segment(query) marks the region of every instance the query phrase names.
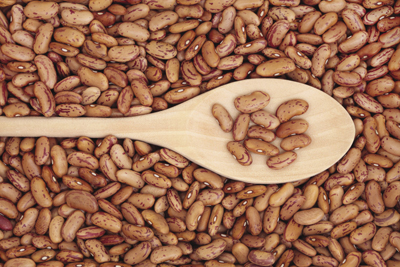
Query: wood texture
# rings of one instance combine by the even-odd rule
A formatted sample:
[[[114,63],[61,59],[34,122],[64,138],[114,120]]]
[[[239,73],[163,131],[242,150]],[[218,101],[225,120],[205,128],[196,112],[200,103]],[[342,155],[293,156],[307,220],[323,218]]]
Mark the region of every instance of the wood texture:
[[[209,91],[177,106],[164,111],[136,117],[122,118],[90,118],[30,117],[12,118],[0,117],[0,136],[31,136],[72,137],[87,136],[93,138],[101,138],[109,134],[113,134],[119,138],[129,138],[142,141],[169,148],[181,154],[190,160],[225,177],[250,183],[256,183],[267,184],[288,182],[310,177],[330,167],[342,157],[350,147],[354,139],[355,129],[351,118],[343,107],[335,100],[323,92],[310,86],[290,81],[278,79],[250,79],[231,83]],[[285,101],[298,98],[306,100],[310,106],[306,113],[295,118],[302,118],[308,121],[309,127],[306,133],[312,138],[312,143],[307,147],[296,151],[298,158],[292,165],[281,170],[270,170],[266,164],[267,157],[252,153],[253,161],[252,165],[245,167],[236,162],[226,148],[226,143],[232,140],[232,133],[223,133],[211,112],[212,105],[216,103],[222,104],[231,114],[234,119],[240,113],[234,108],[233,101],[237,96],[248,94],[256,90],[266,91],[272,98],[265,110],[274,114],[279,105]],[[272,143],[279,147],[280,140],[276,140]]]

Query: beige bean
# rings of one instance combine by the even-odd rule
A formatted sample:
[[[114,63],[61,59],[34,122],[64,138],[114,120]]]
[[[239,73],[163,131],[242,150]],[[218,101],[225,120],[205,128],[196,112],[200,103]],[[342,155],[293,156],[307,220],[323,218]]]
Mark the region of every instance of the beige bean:
[[[44,3],[44,2],[37,1],[33,1],[28,3],[28,4],[24,9],[24,13],[28,18],[35,19],[45,20],[50,19],[56,16],[59,10],[59,6],[57,3],[51,2]]]
[[[155,57],[161,59],[170,59],[176,56],[177,52],[176,48],[170,44],[158,41],[150,41],[146,46],[146,52]]]
[[[73,12],[67,9],[65,9],[61,11],[61,17],[64,21],[70,25],[79,26],[88,25],[94,18],[93,13],[87,10],[76,10]]]
[[[36,266],[36,263],[32,260],[28,258],[13,258],[15,259],[10,259],[6,262],[4,266],[7,267],[15,267],[19,266],[34,267]]]
[[[303,196],[301,196],[295,195],[297,196],[293,196],[286,201],[282,208],[280,212],[280,217],[283,219],[290,219],[301,207],[305,201],[307,199]]]
[[[222,178],[218,175],[217,174],[205,169],[201,168],[197,168],[193,173],[194,178],[201,183],[203,183],[213,189],[222,189],[223,187],[223,185]]]
[[[36,56],[34,61],[37,67],[39,76],[41,81],[50,89],[53,89],[57,81],[57,77],[54,65],[50,59],[46,56],[42,55],[37,55],[39,56]]]
[[[335,25],[338,20],[338,16],[336,12],[329,12],[321,16],[315,21],[314,28],[314,32],[319,35],[321,35],[323,34],[333,26]]]
[[[41,108],[41,113],[46,117],[51,117],[55,112],[56,106],[55,99],[53,95],[48,86],[42,82],[36,82],[34,86],[34,93]]]
[[[333,228],[331,233],[331,237],[336,239],[347,235],[357,228],[357,223],[355,222],[347,222],[340,224]]]
[[[373,223],[368,223],[363,226],[353,231],[350,235],[350,242],[352,242],[354,244],[360,244],[373,238],[376,233],[376,225]]]
[[[5,55],[15,60],[24,62],[27,61],[31,61],[35,58],[35,53],[29,48],[9,43],[8,43],[1,46],[1,52]]]
[[[90,239],[85,242],[85,245],[88,250],[93,256],[96,262],[100,263],[110,261],[110,257],[107,251],[102,243],[98,240],[94,239]]]
[[[74,47],[78,47],[82,46],[85,40],[85,37],[83,33],[78,30],[68,27],[65,27],[61,28],[57,28],[54,32],[54,39],[58,42],[70,45]]]
[[[243,61],[243,56],[239,55],[234,55],[236,56],[230,56],[222,58],[221,59],[217,67],[218,69],[223,70],[230,70],[235,69],[241,65],[242,65]]]
[[[308,122],[302,119],[296,119],[284,123],[280,125],[279,126],[276,131],[276,136],[280,138],[285,138],[293,134],[301,134],[305,132],[308,128]]]
[[[61,234],[63,239],[68,242],[70,242],[75,238],[76,234],[76,233],[84,222],[85,221],[85,217],[82,211],[78,210],[76,210],[71,214],[62,226],[61,230]]]
[[[386,151],[392,154],[397,156],[400,155],[399,150],[400,141],[399,143],[398,140],[388,136],[386,136],[382,138],[381,143],[382,148]]]
[[[306,147],[307,146],[311,143],[311,139],[308,135],[304,134],[295,134],[297,135],[287,137],[283,139],[281,143],[280,142],[280,147],[286,151],[290,151],[295,150]]]
[[[343,204],[348,204],[352,203],[358,199],[364,191],[365,189],[365,184],[363,183],[357,183],[350,187],[349,189],[345,194],[343,197]]]
[[[62,233],[62,227],[64,223],[64,218],[60,216],[55,216],[51,221],[49,227],[49,236],[52,242],[55,243],[59,243],[63,240]]]
[[[306,198],[306,199],[302,206],[301,205],[301,209],[309,209],[313,207],[317,201],[319,193],[319,191],[318,186],[312,184],[305,187],[303,194]]]
[[[23,192],[28,192],[30,189],[30,181],[22,174],[14,170],[8,170],[7,173],[7,177],[10,182],[19,190]]]
[[[220,56],[216,53],[214,43],[210,41],[207,41],[203,44],[202,49],[202,55],[207,64],[211,67],[217,67],[220,61]]]
[[[178,59],[174,58],[167,60],[165,67],[165,70],[168,81],[172,83],[177,82],[179,78],[179,75],[178,75],[180,67],[180,63]],[[153,95],[155,96],[154,93]]]
[[[353,204],[348,204],[350,205],[345,205],[338,208],[334,211],[333,212],[329,219],[332,222],[336,225],[347,221],[348,220],[354,219],[358,214],[359,210],[359,208],[357,205]]]
[[[248,114],[240,114],[236,119],[233,125],[232,131],[233,139],[236,141],[241,141],[245,138],[247,134],[248,128],[250,121],[250,115]]]
[[[383,212],[385,208],[381,193],[381,188],[379,184],[375,181],[373,180],[368,182],[365,188],[366,200],[370,209],[374,212],[379,214]]]
[[[285,20],[279,20],[272,25],[269,32],[267,33],[266,37],[267,43],[268,41],[269,46],[274,48],[279,46],[289,29],[289,21]]]
[[[232,130],[233,124],[233,120],[229,113],[228,112],[222,105],[218,104],[214,104],[212,108],[212,112],[214,117],[215,117],[219,124],[221,128],[224,132],[229,132]]]
[[[248,256],[249,261],[253,263],[258,265],[265,266],[272,265],[275,261],[275,259],[273,253],[259,250],[251,250]]]
[[[136,23],[130,22],[124,22],[119,25],[118,29],[118,33],[122,36],[130,38],[137,42],[144,42],[148,40],[150,36],[150,35],[149,31],[145,28],[141,26]]]
[[[136,4],[127,8],[127,12],[122,18],[123,21],[133,21],[146,17],[149,13],[150,9],[148,5],[146,4]]]
[[[329,233],[334,227],[333,223],[332,223],[328,221],[321,221],[317,223],[309,226],[305,226],[303,230],[303,234],[307,236],[317,234]]]
[[[183,79],[191,86],[199,86],[201,83],[201,79],[202,79],[201,75],[196,69],[193,63],[189,61],[183,61],[180,68],[182,75]]]
[[[45,54],[48,50],[51,39],[52,34],[53,36],[54,29],[53,25],[49,23],[48,23],[41,25],[38,29],[36,35],[36,37],[33,44],[33,49],[36,54]]]
[[[252,159],[251,155],[243,145],[239,142],[234,142],[232,141],[227,143],[227,148],[234,158],[235,159],[242,165],[244,166],[248,166],[252,164]]]
[[[49,158],[50,154],[49,155],[50,147],[50,143],[48,138],[46,137],[41,137],[36,141],[35,158],[35,163],[38,165],[42,165],[46,163],[46,162]]]
[[[179,17],[178,14],[172,11],[163,11],[151,17],[150,21],[149,22],[149,29],[152,31],[156,31],[164,28],[167,26],[173,25],[173,24],[177,22]]]
[[[276,129],[280,124],[279,119],[274,115],[264,110],[260,110],[251,114],[251,121],[259,125],[263,126],[264,129],[271,130]]]
[[[320,77],[324,74],[325,70],[325,65],[331,53],[331,49],[329,45],[327,44],[323,44],[315,51],[312,58],[312,62],[311,71],[316,77]]]
[[[150,255],[151,251],[151,244],[148,242],[143,242],[141,243],[130,250],[124,255],[124,262],[126,262],[128,264],[136,264],[141,262],[147,258]]]
[[[173,104],[177,104],[192,98],[196,96],[200,93],[200,88],[198,87],[180,87],[182,88],[178,88],[168,91],[164,96],[164,98],[168,103]]]
[[[220,1],[214,0],[208,0],[205,4],[204,8],[208,11],[212,13],[217,13],[222,11],[226,8],[232,5],[235,1],[229,0]]]
[[[170,260],[174,260],[179,259],[182,255],[182,250],[177,246],[170,245],[168,246],[163,246],[155,248],[152,252],[150,258],[151,262],[155,264]]]
[[[268,104],[270,100],[270,96],[266,93],[261,91],[256,91],[248,95],[246,95],[235,98],[234,103],[236,109],[243,113],[252,113],[262,109],[266,107]],[[256,101],[253,100],[255,99]]]
[[[168,234],[169,230],[169,228],[168,224],[163,216],[160,215],[151,210],[144,210],[143,212],[142,210],[142,215],[145,221],[147,222],[155,229],[159,232],[163,234]]]
[[[130,224],[125,224],[122,228],[122,232],[123,232],[125,236],[132,239],[141,241],[145,241],[149,240],[154,237],[154,233],[150,228],[142,226],[137,226]]]
[[[67,159],[68,163],[74,166],[83,167],[84,167],[95,170],[95,169],[99,168],[99,162],[96,157],[87,153],[81,152],[76,151],[68,155]]]
[[[91,220],[93,224],[109,231],[113,233],[117,233],[121,231],[122,225],[121,221],[114,216],[104,212],[97,212],[92,215]]]
[[[256,139],[246,139],[244,142],[245,147],[252,152],[263,155],[274,156],[278,155],[279,153],[279,149],[273,145],[268,143],[267,142]]]
[[[217,239],[207,245],[203,246],[202,246],[197,249],[196,249],[195,253],[200,259],[207,260],[213,259],[219,256],[224,250],[226,246],[226,242],[221,239]]]
[[[266,127],[256,126],[256,125],[250,127],[247,134],[249,138],[253,138],[260,139],[267,142],[272,142],[274,139],[275,141],[275,134],[271,131],[264,128]]]
[[[373,264],[378,267],[384,266],[386,265],[380,254],[378,252],[370,250],[369,250],[362,253],[362,258],[366,264]]]
[[[356,166],[360,160],[361,158],[361,150],[357,148],[351,148],[339,163],[337,167],[338,172],[343,174],[351,172]]]
[[[305,225],[310,225],[314,224],[318,222],[323,218],[324,214],[322,210],[318,208],[312,208],[312,209],[300,211],[296,213],[293,217],[293,218],[298,224]]]
[[[124,46],[115,46],[111,48],[108,52],[108,56],[111,60],[119,62],[126,62],[131,61],[135,59],[139,56],[139,50],[138,46],[134,45],[128,45]]]
[[[294,61],[288,58],[279,58],[277,59],[273,59],[265,62],[259,65],[256,69],[256,73],[261,76],[264,77],[273,77],[278,76],[294,71],[296,67],[295,66]]]
[[[369,95],[362,93],[355,93],[353,96],[354,101],[364,109],[364,110],[375,113],[381,113],[383,112],[383,108],[381,104]]]
[[[215,236],[221,224],[223,216],[224,210],[224,209],[221,204],[216,204],[218,205],[215,205],[211,212],[208,225],[208,232],[210,236]]]
[[[294,186],[290,183],[286,183],[276,192],[271,195],[269,199],[269,205],[275,207],[282,206],[292,195],[294,190]]]
[[[17,222],[13,229],[13,232],[15,236],[21,236],[29,232],[34,228],[36,220],[38,216],[39,212],[36,208],[28,208],[24,213],[24,215],[21,220]]]
[[[293,163],[297,158],[297,154],[295,152],[289,151],[291,152],[285,152],[276,156],[274,156],[270,157],[267,161],[267,166],[272,169],[278,170],[286,167]]]
[[[204,211],[204,205],[202,201],[195,201],[189,209],[188,213],[186,217],[186,225],[188,230],[194,230],[197,228],[199,219],[202,215]]]
[[[47,207],[51,207],[53,203],[53,202],[49,193],[46,189],[46,185],[42,178],[36,177],[34,177],[31,181],[30,185],[32,192],[33,197],[34,197],[36,202],[41,206],[46,208]]]
[[[374,219],[374,223],[378,226],[384,227],[397,222],[400,220],[400,214],[396,211],[393,209],[388,209],[386,210],[380,214],[376,215]]]
[[[311,65],[312,65],[311,60],[296,48],[297,47],[291,46],[287,46],[285,50],[285,53],[288,57],[292,59],[294,63],[302,68],[306,69],[310,69]]]

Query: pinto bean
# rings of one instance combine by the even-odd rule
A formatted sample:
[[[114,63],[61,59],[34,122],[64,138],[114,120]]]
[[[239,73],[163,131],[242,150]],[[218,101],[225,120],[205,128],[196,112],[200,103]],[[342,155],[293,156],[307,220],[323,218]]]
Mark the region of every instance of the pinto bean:
[[[22,143],[18,138],[0,137],[0,238],[1,258],[4,266],[34,266],[29,257],[39,266],[86,265],[117,266],[194,265],[231,267],[236,264],[248,267],[272,265],[289,266],[291,261],[297,266],[357,266],[361,263],[372,266],[394,266],[399,257],[396,252],[400,216],[397,211],[400,149],[399,114],[400,71],[399,48],[399,1],[387,0],[344,1],[294,0],[115,0],[82,0],[49,2],[4,0],[0,5],[0,113],[8,117],[29,116],[109,116],[116,117],[140,115],[166,109],[233,80],[268,77],[286,78],[315,87],[334,97],[353,117],[356,130],[355,142],[344,157],[327,170],[311,178],[283,185],[264,186],[231,181],[199,166],[166,148],[156,148],[143,143],[118,140],[114,135],[90,141],[85,137],[65,139],[43,137]],[[294,97],[274,113],[266,104],[274,101],[273,92],[259,92],[243,97],[235,105],[241,113],[235,123],[226,111],[217,106],[214,114],[224,132],[232,131],[235,141],[228,147],[238,160],[245,153],[245,164],[251,162],[251,153],[271,155],[267,165],[278,170],[298,157],[292,150],[307,146],[313,137],[306,132],[308,124],[288,129],[286,123],[295,122],[292,115],[302,115],[309,106]],[[153,232],[151,239],[140,241],[123,227],[132,226]],[[279,149],[269,142],[285,137],[280,146],[285,152],[279,155]],[[92,228],[94,235],[86,240],[86,235]],[[257,104],[250,100],[257,94]],[[260,233],[260,221],[265,233]]]

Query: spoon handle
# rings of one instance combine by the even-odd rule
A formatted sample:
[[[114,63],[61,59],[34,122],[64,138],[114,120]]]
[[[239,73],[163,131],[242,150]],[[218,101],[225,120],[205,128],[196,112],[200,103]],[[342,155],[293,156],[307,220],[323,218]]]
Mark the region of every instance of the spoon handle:
[[[184,110],[178,106],[165,111],[149,114],[143,116],[120,118],[91,118],[87,117],[73,118],[64,118],[54,117],[50,118],[40,117],[29,117],[9,118],[2,116],[0,118],[0,136],[10,136],[33,137],[43,136],[58,137],[73,137],[88,136],[92,138],[102,138],[107,135],[112,134],[119,138],[130,138],[135,140],[139,140],[161,146],[173,147],[180,146],[185,138],[189,111]]]

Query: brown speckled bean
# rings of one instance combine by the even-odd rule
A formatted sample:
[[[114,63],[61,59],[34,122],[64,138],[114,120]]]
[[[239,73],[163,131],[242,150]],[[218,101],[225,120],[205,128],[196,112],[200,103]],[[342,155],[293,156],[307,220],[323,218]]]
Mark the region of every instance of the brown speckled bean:
[[[247,134],[248,128],[250,121],[250,115],[248,114],[240,114],[236,119],[233,125],[232,133],[233,135],[233,139],[236,141],[241,141],[245,138]]]
[[[252,158],[249,152],[240,142],[236,142],[232,141],[227,143],[227,148],[234,158],[235,159],[242,165],[244,166],[248,166],[252,164]]]

